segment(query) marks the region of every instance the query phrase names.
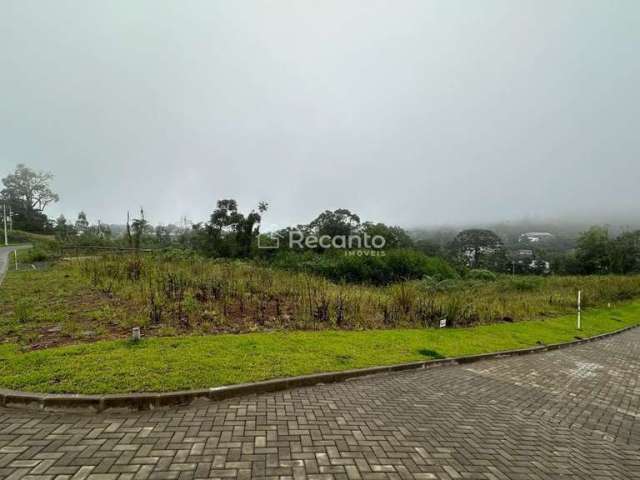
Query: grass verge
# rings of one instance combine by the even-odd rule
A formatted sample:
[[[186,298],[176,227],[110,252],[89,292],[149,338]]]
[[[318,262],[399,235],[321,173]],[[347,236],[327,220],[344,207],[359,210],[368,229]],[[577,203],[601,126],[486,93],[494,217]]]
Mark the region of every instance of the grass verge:
[[[306,374],[481,353],[569,341],[579,336],[585,338],[640,323],[640,300],[613,308],[592,309],[584,313],[582,331],[576,330],[574,315],[544,320],[496,324],[454,329],[405,329],[385,330],[255,333],[238,335],[190,336],[175,338],[149,338],[135,344],[127,341],[108,341],[22,353],[16,344],[0,345],[0,387],[35,392],[100,394],[104,393],[153,392],[203,388]]]

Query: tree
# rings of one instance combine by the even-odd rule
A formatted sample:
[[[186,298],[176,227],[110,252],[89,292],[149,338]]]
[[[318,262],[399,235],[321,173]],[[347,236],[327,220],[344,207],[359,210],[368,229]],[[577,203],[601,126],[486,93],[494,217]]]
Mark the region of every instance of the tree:
[[[141,245],[143,237],[146,233],[152,232],[152,228],[146,220],[144,216],[144,211],[142,207],[140,209],[140,217],[132,220],[130,229],[132,233],[133,246],[135,249],[139,249]]]
[[[83,234],[86,233],[89,227],[89,223],[87,219],[86,213],[84,211],[80,211],[78,215],[77,219],[75,223],[75,228],[79,234]]]
[[[385,240],[384,248],[388,249],[397,248],[408,248],[413,247],[413,242],[412,240],[405,230],[397,226],[389,226],[383,223],[364,222],[359,229],[370,237],[377,236],[382,236]]]
[[[110,238],[112,233],[110,226],[100,222],[98,219],[98,223],[89,227],[87,233],[99,239]]]
[[[476,229],[469,229],[460,232],[453,240],[450,245],[450,250],[455,260],[471,268],[486,268],[494,270],[500,270],[504,269],[505,259],[505,252],[503,247],[503,243],[499,236],[490,230]]]
[[[318,236],[326,235],[331,237],[340,236],[348,236],[355,233],[360,224],[360,220],[359,216],[351,212],[347,209],[338,209],[334,211],[327,210],[321,214],[308,225]]]
[[[65,216],[61,214],[56,220],[55,226],[54,228],[56,237],[61,240],[67,240],[69,236],[75,233],[73,226],[67,223]]]
[[[580,265],[576,257],[576,253],[572,251],[570,252],[557,252],[547,255],[547,257],[550,262],[552,271],[557,274],[568,275],[578,275],[582,273]]]
[[[441,249],[439,245],[430,239],[423,238],[415,241],[414,244],[414,248],[429,256],[441,256]]]
[[[38,231],[47,230],[50,226],[48,219],[43,210],[50,204],[59,200],[59,196],[51,190],[50,185],[53,175],[48,172],[36,172],[22,164],[18,164],[15,171],[2,179],[4,187],[0,193],[2,200],[10,206],[14,214],[14,221],[16,228],[25,230]]]
[[[259,228],[262,214],[268,209],[268,204],[264,202],[258,203],[257,211],[253,210],[246,216],[238,211],[238,206],[236,201],[232,199],[224,199],[217,202],[217,208],[212,212],[207,229],[208,237],[207,250],[210,255],[225,257],[245,257],[251,254],[253,245],[259,234]]]
[[[229,235],[233,234],[242,216],[238,211],[237,201],[230,199],[224,199],[217,202],[217,207],[212,213],[207,228],[209,239],[207,246],[210,254],[214,256],[227,257],[235,256],[235,238],[229,238]]]
[[[130,219],[130,215],[129,211],[127,211],[126,230],[126,237],[129,248],[133,246],[133,240],[131,230]]]
[[[154,230],[155,232],[156,240],[162,244],[169,244],[171,240],[171,234],[170,230],[168,226],[161,225],[157,225]]]
[[[608,230],[602,227],[591,227],[590,229],[582,233],[578,239],[576,249],[576,258],[580,266],[581,272],[585,274],[600,274],[610,272],[610,268],[611,264],[610,259],[611,248]]]
[[[625,232],[619,235],[609,246],[610,266],[612,272],[622,274],[640,272],[640,229],[639,231]]]
[[[327,210],[318,215],[315,219],[308,224],[302,224],[295,227],[287,227],[271,234],[279,239],[280,249],[306,250],[306,241],[301,239],[328,237],[332,239],[339,237],[346,237],[345,248],[361,249],[368,244],[364,241],[366,235],[370,246],[375,236],[384,238],[384,245],[377,248],[392,249],[413,247],[413,241],[405,230],[397,226],[389,226],[383,223],[361,222],[360,217],[356,214],[347,209],[338,209],[333,211]],[[310,248],[322,254],[326,250],[331,250],[326,242],[324,247],[319,245]],[[295,236],[300,242],[288,242],[287,240]]]

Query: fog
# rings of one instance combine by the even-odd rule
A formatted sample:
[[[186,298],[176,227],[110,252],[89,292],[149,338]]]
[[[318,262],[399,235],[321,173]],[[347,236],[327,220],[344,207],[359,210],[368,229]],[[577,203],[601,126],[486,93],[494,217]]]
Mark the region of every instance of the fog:
[[[640,174],[640,92],[640,2],[634,1],[378,1],[113,1],[105,2],[0,0],[0,175],[4,176],[19,163],[55,173],[54,189],[62,198],[45,213],[73,217],[83,208],[92,221],[120,223],[142,204],[151,222],[176,222],[183,214],[194,221],[206,219],[219,198],[235,198],[245,211],[266,200],[271,205],[264,222],[272,227],[307,222],[323,209],[348,208],[366,218],[409,227],[573,215],[599,221],[610,216],[636,217]]]

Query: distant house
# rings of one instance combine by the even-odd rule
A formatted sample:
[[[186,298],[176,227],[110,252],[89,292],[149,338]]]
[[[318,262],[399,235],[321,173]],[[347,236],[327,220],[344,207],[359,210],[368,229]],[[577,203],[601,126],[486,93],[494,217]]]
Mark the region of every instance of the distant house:
[[[534,243],[544,241],[553,238],[553,234],[546,232],[528,232],[520,235],[519,240],[521,243],[526,241]]]
[[[470,267],[474,266],[477,260],[478,256],[489,256],[494,255],[498,253],[501,247],[497,245],[495,246],[488,246],[468,247],[463,250],[462,254],[466,260],[465,261],[466,265]]]
[[[551,269],[551,265],[549,261],[543,260],[537,260],[535,259],[530,262],[529,267],[530,271],[536,271],[547,274],[550,273]]]
[[[528,273],[547,274],[551,272],[551,265],[549,261],[537,257],[536,252],[532,249],[518,249],[511,252],[510,257],[513,267],[513,271],[517,271],[521,273]]]

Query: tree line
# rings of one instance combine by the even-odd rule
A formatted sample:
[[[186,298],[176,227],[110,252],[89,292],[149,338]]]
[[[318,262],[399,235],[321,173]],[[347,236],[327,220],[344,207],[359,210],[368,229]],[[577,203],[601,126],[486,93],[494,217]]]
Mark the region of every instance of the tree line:
[[[45,213],[46,208],[60,199],[51,187],[52,174],[48,172],[37,172],[20,163],[14,171],[2,179],[3,188],[0,192],[0,198],[10,212],[10,225],[17,230],[55,234],[60,241],[78,244],[116,244],[133,248],[173,246],[193,250],[210,257],[272,259],[290,255],[283,263],[290,264],[300,261],[309,262],[309,254],[332,256],[332,249],[319,246],[309,249],[289,245],[282,240],[278,249],[258,249],[259,239],[265,244],[276,239],[285,240],[292,230],[303,236],[379,236],[385,239],[384,250],[410,250],[427,256],[443,258],[459,269],[485,269],[497,272],[524,273],[549,273],[545,266],[550,263],[552,273],[570,274],[640,273],[640,231],[625,231],[612,238],[604,227],[593,227],[579,235],[573,248],[554,250],[543,244],[536,248],[536,257],[545,261],[516,261],[513,247],[507,248],[504,241],[493,230],[467,229],[457,233],[452,239],[439,243],[423,238],[413,238],[401,227],[361,220],[359,215],[347,209],[325,210],[308,223],[290,227],[265,235],[260,230],[263,215],[268,211],[268,203],[262,202],[248,212],[243,214],[235,199],[220,199],[207,220],[188,225],[149,225],[142,208],[133,218],[128,213],[124,228],[99,223],[91,225],[84,211],[79,212],[76,221],[69,221],[61,214],[54,222]],[[384,268],[381,259],[377,267],[374,260],[349,260],[349,262],[369,262],[371,268]],[[295,254],[307,254],[307,258],[301,261]],[[411,261],[417,262],[414,254]]]

